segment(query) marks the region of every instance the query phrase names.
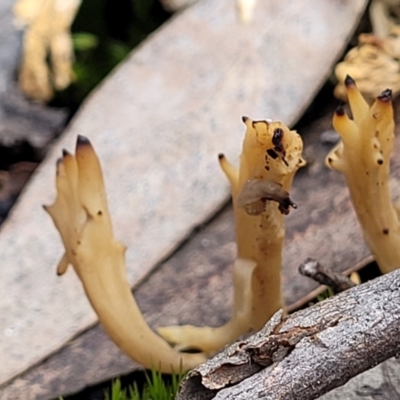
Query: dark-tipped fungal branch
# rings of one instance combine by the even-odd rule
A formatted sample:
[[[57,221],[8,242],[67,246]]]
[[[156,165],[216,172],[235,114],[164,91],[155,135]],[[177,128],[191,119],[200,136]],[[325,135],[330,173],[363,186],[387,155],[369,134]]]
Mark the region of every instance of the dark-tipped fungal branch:
[[[243,334],[261,329],[273,314],[283,306],[281,291],[281,270],[284,233],[284,215],[289,213],[290,207],[297,207],[290,198],[289,193],[293,178],[297,170],[305,164],[301,154],[303,147],[302,139],[298,133],[291,130],[280,122],[264,121],[254,121],[244,116],[243,121],[247,128],[244,140],[239,169],[230,164],[223,155],[219,156],[220,165],[231,185],[235,217],[235,225],[237,248],[237,258],[233,266],[234,308],[231,320],[220,328],[184,326],[159,328],[159,333],[170,342],[178,344],[178,347],[195,347],[212,354]]]
[[[400,227],[398,215],[393,205],[389,186],[390,158],[393,149],[394,133],[393,111],[390,90],[386,90],[378,97],[370,108],[357,88],[353,79],[348,76],[345,81],[346,91],[353,118],[349,118],[342,107],[338,108],[333,118],[333,126],[340,135],[342,139],[326,158],[326,162],[329,167],[343,173],[349,190],[352,203],[363,231],[364,238],[383,273],[388,272],[400,267]]]
[[[114,342],[130,357],[147,368],[156,368],[163,372],[170,372],[190,369],[207,359],[203,354],[182,354],[171,348],[162,338],[152,331],[144,319],[133,296],[126,278],[125,257],[125,246],[114,239],[111,220],[108,209],[101,167],[94,149],[86,138],[79,136],[75,156],[64,150],[62,158],[58,160],[56,177],[57,197],[54,205],[44,207],[52,218],[60,234],[65,250],[57,268],[57,274],[61,275],[65,273],[69,264],[71,264],[82,283],[87,296],[105,330]]]

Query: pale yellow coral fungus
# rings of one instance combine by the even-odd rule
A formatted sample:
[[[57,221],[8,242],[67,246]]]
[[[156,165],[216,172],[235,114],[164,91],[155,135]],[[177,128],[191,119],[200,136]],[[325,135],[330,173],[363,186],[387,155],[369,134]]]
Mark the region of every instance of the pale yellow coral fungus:
[[[124,245],[114,239],[107,204],[101,168],[97,157],[87,138],[79,137],[75,156],[65,152],[57,164],[57,175],[56,179],[57,197],[54,204],[45,208],[52,218],[60,234],[66,251],[58,264],[57,273],[60,275],[66,272],[68,264],[72,265],[83,285],[87,296],[106,331],[113,341],[130,357],[147,368],[156,368],[164,372],[178,371],[191,369],[207,359],[203,354],[182,354],[171,348],[162,338],[152,331],[145,321],[132,294],[125,275]]]
[[[333,118],[333,126],[340,135],[342,140],[326,158],[327,165],[333,169],[342,172],[346,180],[352,202],[363,232],[364,238],[383,273],[388,272],[400,267],[400,229],[398,216],[392,203],[389,185],[390,161],[390,156],[393,149],[394,131],[393,110],[391,100],[391,90],[385,90],[375,101],[370,108],[357,88],[354,80],[348,76],[345,81],[345,85],[353,119],[347,116],[343,107],[337,109]]]
[[[180,348],[195,347],[211,354],[244,333],[260,329],[276,311],[283,307],[281,292],[281,270],[284,227],[283,215],[289,212],[290,207],[295,207],[288,194],[295,172],[305,163],[301,155],[303,145],[300,136],[279,122],[261,121],[253,121],[248,118],[242,118],[247,128],[238,170],[220,154],[220,164],[231,185],[234,208],[237,246],[237,258],[233,267],[234,299],[234,307],[231,320],[220,328],[181,326],[159,328],[159,333]]]
[[[14,11],[19,23],[26,26],[23,41],[23,51],[19,75],[19,84],[24,94],[33,99],[45,102],[51,99],[53,95],[53,87],[58,90],[65,89],[71,82],[73,78],[72,65],[74,56],[70,28],[82,0],[17,0]]]

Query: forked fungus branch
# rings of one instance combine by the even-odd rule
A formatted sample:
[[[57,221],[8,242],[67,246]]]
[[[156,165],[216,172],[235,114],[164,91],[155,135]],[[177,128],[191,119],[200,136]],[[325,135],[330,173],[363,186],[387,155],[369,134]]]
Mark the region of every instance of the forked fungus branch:
[[[349,190],[352,203],[363,231],[364,239],[383,273],[389,272],[400,267],[400,231],[398,215],[392,203],[389,185],[390,163],[390,156],[393,150],[394,130],[393,110],[390,90],[385,90],[375,101],[370,108],[361,94],[352,78],[348,75],[345,82],[348,99],[353,119],[348,118],[343,107],[338,107],[333,118],[333,126],[340,135],[342,139],[326,158],[326,162],[329,167],[343,173]]]
[[[207,353],[213,353],[245,333],[261,329],[273,314],[283,307],[281,288],[281,269],[284,234],[284,222],[283,214],[288,214],[291,207],[296,207],[289,197],[289,192],[295,172],[306,163],[301,156],[303,144],[300,136],[279,122],[257,121],[244,117],[243,121],[247,128],[238,170],[223,155],[219,156],[221,168],[230,182],[234,207],[237,248],[237,258],[233,267],[234,305],[231,321],[219,328],[186,326],[163,327],[158,329],[159,333],[171,343],[177,344],[178,348],[195,347]]]
[[[204,354],[181,354],[170,347],[162,338],[152,331],[145,321],[132,294],[125,275],[125,246],[114,239],[100,164],[96,155],[89,141],[82,137],[78,137],[75,157],[64,150],[63,159],[58,160],[56,181],[57,197],[54,204],[45,208],[52,218],[61,236],[65,250],[57,268],[57,273],[61,275],[66,272],[68,265],[72,265],[83,285],[88,298],[106,331],[113,341],[130,357],[147,368],[155,368],[165,372],[170,372],[190,369],[206,360]]]

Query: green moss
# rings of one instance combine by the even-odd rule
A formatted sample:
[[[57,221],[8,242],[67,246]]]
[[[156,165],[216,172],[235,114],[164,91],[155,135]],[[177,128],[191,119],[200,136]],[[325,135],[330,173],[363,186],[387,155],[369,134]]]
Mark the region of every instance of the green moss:
[[[146,382],[142,390],[139,389],[136,383],[126,389],[122,388],[121,381],[118,379],[114,381],[111,388],[108,393],[105,394],[105,400],[171,400],[175,398],[178,390],[179,384],[182,378],[182,374],[173,374],[170,381],[167,383],[164,379],[161,373],[154,370],[152,370],[150,375],[146,373]]]

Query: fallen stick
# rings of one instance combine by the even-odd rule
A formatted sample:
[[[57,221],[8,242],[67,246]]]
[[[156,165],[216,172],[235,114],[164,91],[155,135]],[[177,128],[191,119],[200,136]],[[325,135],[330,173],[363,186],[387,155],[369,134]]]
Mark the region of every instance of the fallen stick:
[[[281,311],[275,314],[262,330],[246,339],[234,343],[206,363],[191,371],[182,383],[177,399],[181,400],[236,399],[286,399],[307,400],[314,399],[343,384],[353,377],[398,354],[400,350],[400,269],[374,280],[341,293],[334,297],[284,318]]]
[[[299,266],[299,271],[301,275],[308,277],[323,285],[329,286],[333,291],[335,293],[339,293],[344,291],[356,285],[350,278],[345,275],[335,272],[326,267],[322,266],[319,262],[313,259],[309,258]]]

